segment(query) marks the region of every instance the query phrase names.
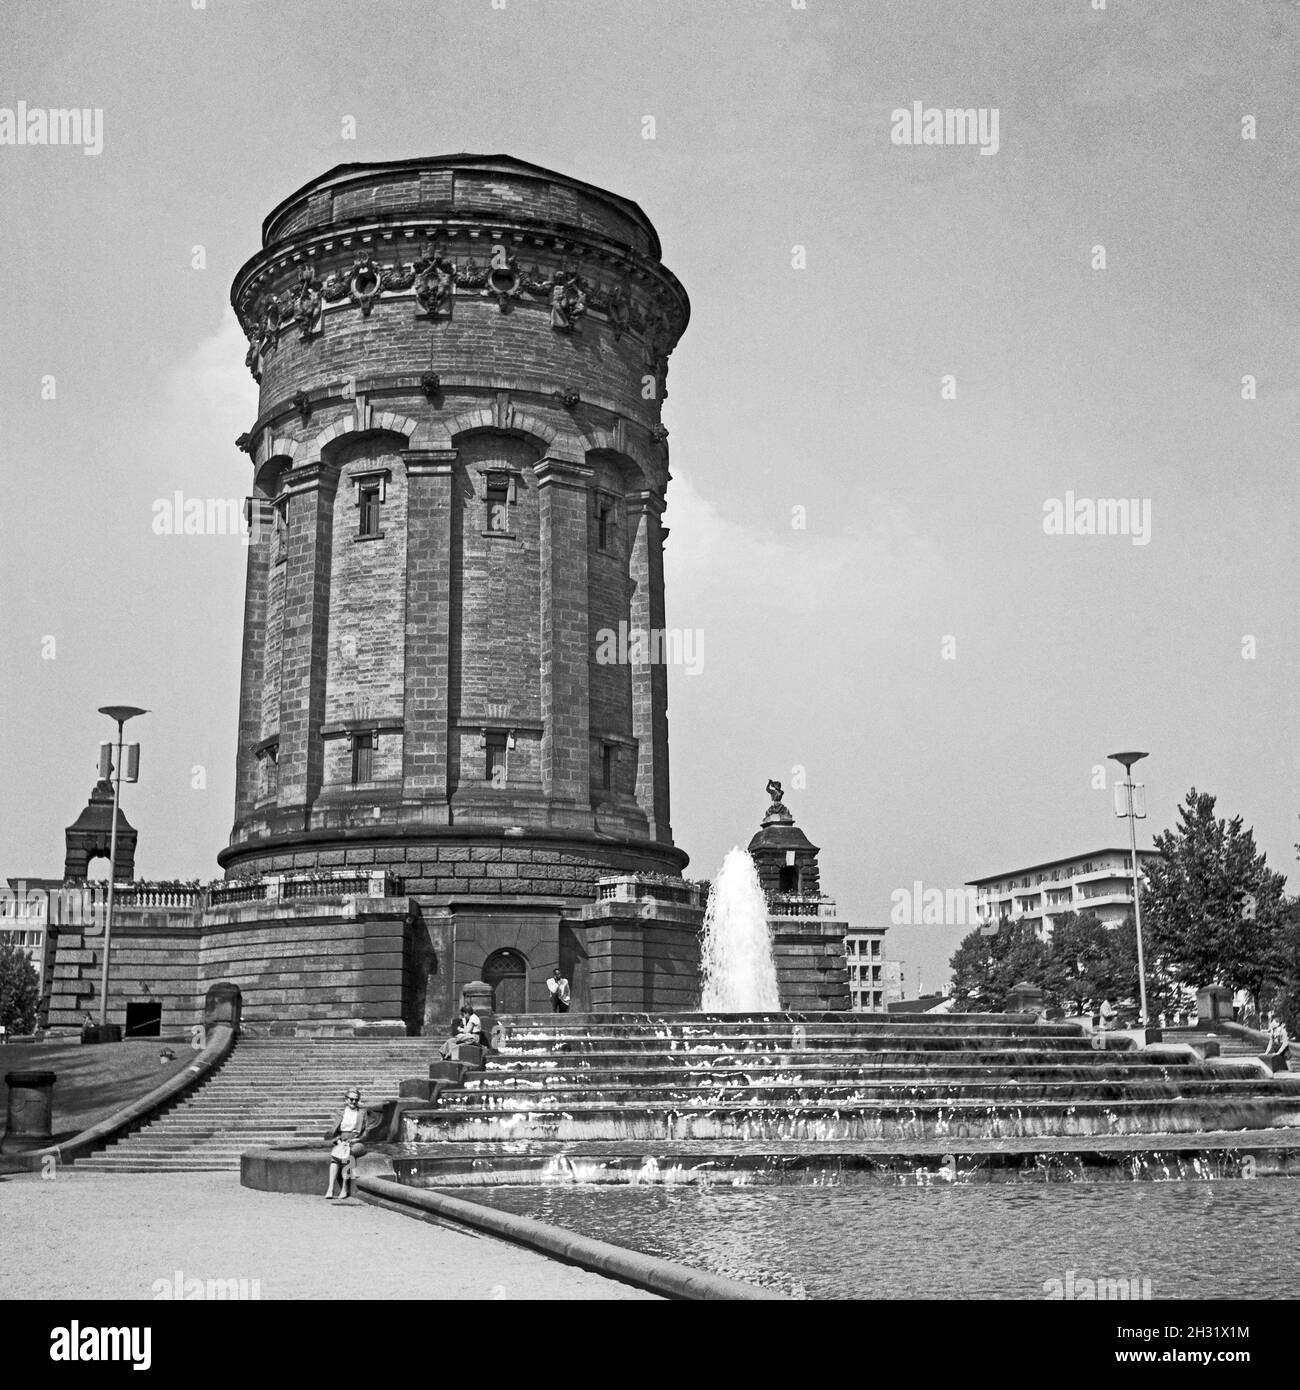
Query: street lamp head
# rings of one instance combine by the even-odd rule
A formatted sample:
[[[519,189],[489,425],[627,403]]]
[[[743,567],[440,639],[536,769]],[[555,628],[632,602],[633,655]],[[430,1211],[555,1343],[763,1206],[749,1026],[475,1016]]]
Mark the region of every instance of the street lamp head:
[[[100,707],[99,712],[108,716],[118,723],[123,724],[131,718],[149,712],[148,710],[131,706],[120,705],[114,706]]]
[[[1147,757],[1149,753],[1142,751],[1125,751],[1109,755],[1110,759],[1120,762],[1125,768],[1126,772],[1131,771],[1132,765],[1141,759]]]

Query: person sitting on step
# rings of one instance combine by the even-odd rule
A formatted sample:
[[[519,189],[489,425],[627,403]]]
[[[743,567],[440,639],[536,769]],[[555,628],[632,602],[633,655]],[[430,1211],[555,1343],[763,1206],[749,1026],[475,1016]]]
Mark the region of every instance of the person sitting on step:
[[[441,1049],[441,1054],[444,1060],[452,1060],[461,1045],[483,1045],[485,1041],[479,1016],[470,1010],[469,1005],[462,1005],[457,1020],[453,1023],[451,1036]]]
[[[326,1137],[334,1142],[330,1152],[329,1178],[326,1199],[331,1201],[335,1196],[335,1187],[338,1182],[340,1199],[345,1200],[350,1197],[355,1170],[354,1148],[363,1132],[365,1121],[359,1088],[353,1086],[346,1094],[344,1107],[340,1120]]]
[[[1265,1059],[1271,1062],[1274,1072],[1289,1070],[1287,1061],[1290,1043],[1288,1031],[1280,1015],[1273,1013],[1269,1031],[1267,1048],[1263,1055]]]

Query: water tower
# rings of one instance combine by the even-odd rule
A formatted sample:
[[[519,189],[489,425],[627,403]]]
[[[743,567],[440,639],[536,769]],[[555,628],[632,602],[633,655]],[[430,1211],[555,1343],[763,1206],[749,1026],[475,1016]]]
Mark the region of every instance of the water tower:
[[[337,167],[288,196],[264,221],[261,250],[235,276],[231,301],[249,339],[247,364],[261,386],[258,416],[238,442],[250,458],[252,527],[245,598],[235,823],[220,861],[228,876],[377,865],[399,876],[429,923],[428,951],[454,956],[461,973],[483,970],[498,946],[534,963],[567,914],[592,899],[597,876],[642,871],[677,876],[688,857],[674,846],[670,824],[666,668],[601,635],[664,628],[662,524],[670,466],[661,415],[669,356],[690,315],[686,293],[661,260],[657,233],[635,202],[510,157],[460,155]]]

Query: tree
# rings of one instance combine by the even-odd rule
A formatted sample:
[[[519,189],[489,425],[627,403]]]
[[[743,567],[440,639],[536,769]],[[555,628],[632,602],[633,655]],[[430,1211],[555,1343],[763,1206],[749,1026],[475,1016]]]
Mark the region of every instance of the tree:
[[[1244,828],[1240,815],[1229,821],[1214,818],[1215,797],[1191,789],[1179,810],[1177,830],[1161,832],[1153,841],[1158,857],[1146,863],[1142,900],[1144,930],[1151,941],[1153,958],[1161,962],[1174,978],[1196,989],[1215,983],[1249,991],[1257,1005],[1268,983],[1279,978],[1284,968],[1285,876],[1268,869],[1264,855],[1256,850],[1251,829]]]
[[[1131,911],[1116,925],[1108,929],[1108,993],[1118,1000],[1129,1000],[1138,1005],[1141,999],[1134,918]],[[1153,945],[1144,919],[1144,959],[1146,991],[1149,1017],[1154,1020],[1161,1012],[1171,1012],[1177,1004],[1181,1006],[1183,986],[1174,977],[1167,963]]]
[[[950,961],[953,978],[953,996],[958,1007],[970,1012],[995,1012],[1004,1009],[1007,997],[1015,985],[1024,981],[1037,985],[1043,978],[1047,953],[1047,946],[1036,934],[1031,922],[1021,920],[987,938],[976,930],[963,939]]]
[[[1269,1005],[1281,1015],[1292,1037],[1300,1036],[1300,898],[1294,898],[1287,904],[1287,920],[1281,932],[1281,967],[1276,991]]]
[[[0,1024],[13,1033],[26,1034],[34,1031],[39,1001],[39,974],[22,949],[9,940],[0,940]]]
[[[1115,933],[1104,925],[1092,911],[1066,913],[1055,921],[1047,954],[1042,984],[1052,1001],[1069,1013],[1087,1013],[1103,999],[1119,993],[1116,944],[1112,939]]]

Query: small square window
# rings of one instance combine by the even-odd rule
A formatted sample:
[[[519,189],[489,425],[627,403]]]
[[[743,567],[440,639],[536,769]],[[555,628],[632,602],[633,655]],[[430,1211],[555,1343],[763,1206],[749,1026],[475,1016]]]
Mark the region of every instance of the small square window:
[[[352,740],[352,781],[354,785],[373,781],[373,758],[376,741],[375,732],[354,733]]]

